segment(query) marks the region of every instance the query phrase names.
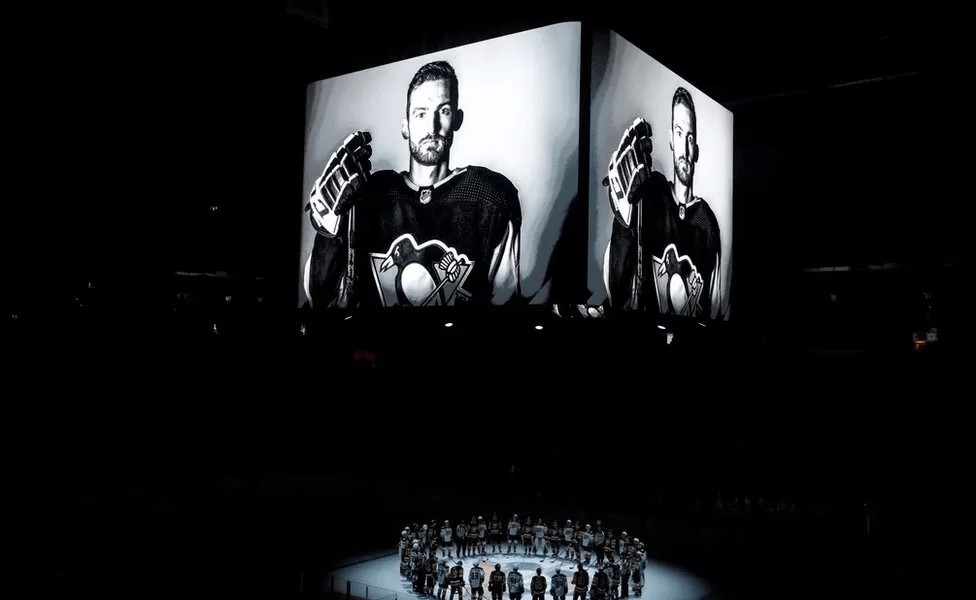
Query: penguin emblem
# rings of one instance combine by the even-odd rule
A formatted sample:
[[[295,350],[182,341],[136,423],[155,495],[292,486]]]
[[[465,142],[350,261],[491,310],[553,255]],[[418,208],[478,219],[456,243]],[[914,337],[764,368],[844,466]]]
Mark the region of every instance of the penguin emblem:
[[[694,264],[688,256],[679,255],[676,246],[672,243],[666,247],[661,258],[653,257],[654,267],[654,279],[658,300],[658,304],[662,312],[684,316],[697,316],[701,311],[699,300],[702,290],[702,279]]]
[[[460,298],[469,300],[470,294],[461,288],[474,264],[466,257],[437,239],[418,244],[412,234],[404,234],[394,240],[386,253],[370,253],[370,259],[375,283],[384,306],[419,306],[452,305]]]

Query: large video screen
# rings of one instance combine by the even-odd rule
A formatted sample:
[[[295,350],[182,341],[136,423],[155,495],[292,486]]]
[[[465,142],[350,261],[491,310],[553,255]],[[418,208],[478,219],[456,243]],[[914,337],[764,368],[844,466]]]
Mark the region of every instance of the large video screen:
[[[588,282],[591,305],[606,305],[616,309],[656,312],[700,319],[728,319],[732,260],[733,114],[695,87],[613,31],[594,34],[591,72],[589,195],[591,204],[590,219]]]
[[[313,83],[308,87],[300,264],[299,305],[317,308],[383,306],[448,306],[464,304],[550,303],[553,253],[572,233],[563,230],[570,204],[579,197],[580,23],[563,23],[485,41]]]

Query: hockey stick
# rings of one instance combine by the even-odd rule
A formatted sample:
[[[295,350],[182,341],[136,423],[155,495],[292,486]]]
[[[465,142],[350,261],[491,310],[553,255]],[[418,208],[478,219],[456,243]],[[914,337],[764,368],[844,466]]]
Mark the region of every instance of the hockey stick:
[[[443,286],[449,281],[449,277],[445,277],[441,279],[441,280],[433,290],[423,302],[420,306],[426,306],[434,299],[436,295]],[[463,259],[459,259],[458,264],[459,264],[459,268],[467,264]]]

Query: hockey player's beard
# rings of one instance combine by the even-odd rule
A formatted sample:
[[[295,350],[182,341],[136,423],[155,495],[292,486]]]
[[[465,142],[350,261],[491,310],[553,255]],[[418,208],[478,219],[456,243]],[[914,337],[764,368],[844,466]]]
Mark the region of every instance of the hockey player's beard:
[[[439,164],[451,146],[453,134],[443,137],[435,134],[431,134],[421,139],[419,143],[415,144],[410,140],[410,151],[413,158],[420,164],[426,166],[433,166]]]
[[[682,157],[676,160],[674,169],[676,176],[681,183],[686,186],[690,186],[693,180],[693,173],[691,163],[686,158]]]

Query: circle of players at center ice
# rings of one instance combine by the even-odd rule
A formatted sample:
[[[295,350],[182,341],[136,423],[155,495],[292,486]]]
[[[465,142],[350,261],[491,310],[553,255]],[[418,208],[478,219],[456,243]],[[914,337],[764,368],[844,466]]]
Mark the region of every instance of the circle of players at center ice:
[[[415,523],[401,530],[400,551],[400,573],[412,583],[413,590],[420,595],[433,595],[436,582],[438,600],[446,600],[449,589],[451,600],[457,595],[459,600],[465,595],[465,575],[462,557],[486,558],[489,553],[520,556],[575,562],[571,581],[558,565],[550,582],[538,567],[527,583],[533,600],[543,600],[547,592],[556,600],[565,600],[569,583],[574,586],[573,600],[585,600],[589,590],[592,600],[607,600],[642,594],[646,561],[645,547],[641,541],[623,531],[617,537],[611,528],[604,531],[601,520],[593,527],[568,520],[561,527],[557,520],[547,527],[541,518],[534,523],[530,517],[521,523],[516,513],[505,526],[495,514],[487,524],[481,516],[467,524],[461,522],[454,529],[446,519],[439,528],[435,519],[422,526]],[[492,600],[501,600],[504,592],[508,592],[510,600],[520,600],[526,586],[518,566],[514,565],[506,574],[499,563],[486,577]],[[472,600],[484,598],[485,572],[477,559],[469,569],[467,580]],[[587,568],[594,557],[596,570],[591,579]]]

